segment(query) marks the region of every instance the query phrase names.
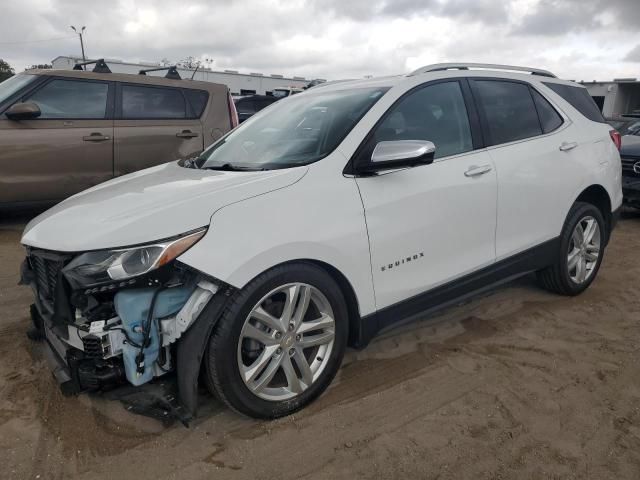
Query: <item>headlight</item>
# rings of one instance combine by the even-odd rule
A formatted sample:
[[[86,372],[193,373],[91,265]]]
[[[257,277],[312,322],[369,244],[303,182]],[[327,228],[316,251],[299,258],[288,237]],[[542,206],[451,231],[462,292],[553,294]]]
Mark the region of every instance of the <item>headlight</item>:
[[[84,253],[72,260],[64,270],[67,277],[74,280],[81,286],[85,287],[112,281],[123,281],[149,272],[170,262],[186,251],[204,236],[206,228],[175,238],[155,242],[145,245],[123,249],[104,250]]]

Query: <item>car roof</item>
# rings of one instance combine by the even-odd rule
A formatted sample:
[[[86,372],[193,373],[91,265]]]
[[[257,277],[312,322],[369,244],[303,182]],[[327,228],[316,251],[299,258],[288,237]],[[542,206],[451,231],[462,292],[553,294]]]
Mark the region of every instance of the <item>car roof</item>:
[[[226,85],[210,82],[198,81],[187,79],[168,79],[160,76],[156,76],[136,74],[112,73],[97,73],[89,71],[72,70],[64,69],[36,69],[32,70],[28,70],[24,73],[35,75],[97,80],[114,81],[147,85],[162,86],[167,86],[191,89],[198,89],[211,91],[228,90]]]

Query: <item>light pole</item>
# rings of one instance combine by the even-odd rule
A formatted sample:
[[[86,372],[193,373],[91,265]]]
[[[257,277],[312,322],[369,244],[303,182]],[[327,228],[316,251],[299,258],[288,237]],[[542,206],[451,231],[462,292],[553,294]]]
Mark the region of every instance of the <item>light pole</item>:
[[[83,40],[83,34],[85,30],[86,26],[82,26],[81,30],[79,32],[74,26],[70,26],[71,29],[78,34],[80,39],[81,47],[83,62],[86,62]]]

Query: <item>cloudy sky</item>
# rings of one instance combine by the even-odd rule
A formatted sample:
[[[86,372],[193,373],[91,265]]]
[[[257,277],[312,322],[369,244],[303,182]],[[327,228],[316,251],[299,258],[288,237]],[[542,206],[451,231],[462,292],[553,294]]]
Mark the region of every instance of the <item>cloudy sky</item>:
[[[19,71],[34,63],[50,62],[57,55],[80,54],[79,43],[68,25],[87,26],[85,41],[87,56],[149,61],[178,60],[190,56],[213,59],[213,68],[333,79],[401,73],[425,64],[447,61],[469,61],[529,65],[548,69],[565,78],[580,80],[603,80],[621,77],[640,77],[640,0],[208,0],[0,0],[0,55]]]

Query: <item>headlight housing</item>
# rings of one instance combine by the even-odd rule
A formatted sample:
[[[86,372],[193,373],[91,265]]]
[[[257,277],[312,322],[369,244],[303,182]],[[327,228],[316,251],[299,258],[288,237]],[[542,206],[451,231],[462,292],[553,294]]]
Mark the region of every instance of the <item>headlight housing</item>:
[[[207,229],[203,228],[196,231],[189,232],[181,236],[129,248],[95,251],[81,254],[75,258],[65,267],[64,272],[67,277],[83,287],[87,287],[100,284],[117,281],[125,281],[152,271],[166,265],[185,252],[204,236]]]

